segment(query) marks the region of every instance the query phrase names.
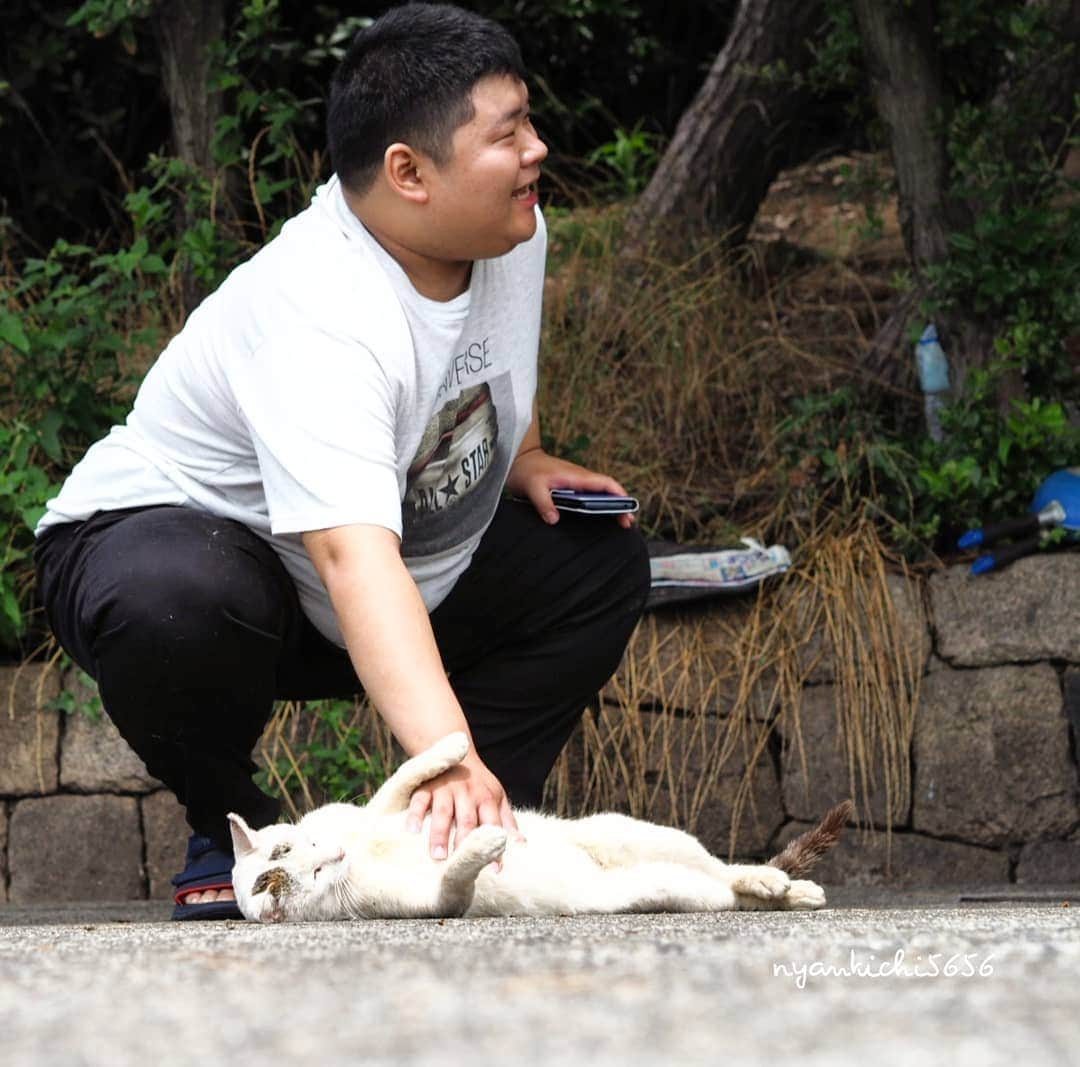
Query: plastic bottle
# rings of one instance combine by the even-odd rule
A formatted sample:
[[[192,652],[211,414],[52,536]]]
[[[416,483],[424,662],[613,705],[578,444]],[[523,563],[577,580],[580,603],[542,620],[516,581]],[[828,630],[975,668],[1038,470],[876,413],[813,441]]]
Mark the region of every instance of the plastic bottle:
[[[940,443],[944,436],[940,420],[940,410],[950,387],[948,361],[945,353],[940,344],[935,325],[931,323],[926,326],[916,346],[916,355],[920,385],[924,395],[925,416],[930,437]]]

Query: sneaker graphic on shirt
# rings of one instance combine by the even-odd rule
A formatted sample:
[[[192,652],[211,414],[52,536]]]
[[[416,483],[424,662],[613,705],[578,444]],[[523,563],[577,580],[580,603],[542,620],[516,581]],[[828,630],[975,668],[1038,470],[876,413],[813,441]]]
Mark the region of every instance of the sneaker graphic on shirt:
[[[424,516],[432,516],[462,506],[492,468],[497,454],[498,426],[496,411],[488,384],[484,383],[465,390],[456,398],[444,405],[428,424],[415,457],[408,471],[404,508],[406,519],[422,526]]]

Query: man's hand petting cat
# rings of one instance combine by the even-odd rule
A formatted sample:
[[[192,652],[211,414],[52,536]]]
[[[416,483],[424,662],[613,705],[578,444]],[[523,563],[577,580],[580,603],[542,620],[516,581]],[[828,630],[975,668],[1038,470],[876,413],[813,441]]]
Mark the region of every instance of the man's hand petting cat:
[[[433,859],[447,858],[451,827],[457,844],[478,825],[502,826],[512,836],[521,837],[507,796],[500,782],[475,754],[471,753],[462,763],[431,779],[414,792],[409,806],[406,827],[413,832],[419,832],[425,816],[430,812],[429,844],[430,854]]]

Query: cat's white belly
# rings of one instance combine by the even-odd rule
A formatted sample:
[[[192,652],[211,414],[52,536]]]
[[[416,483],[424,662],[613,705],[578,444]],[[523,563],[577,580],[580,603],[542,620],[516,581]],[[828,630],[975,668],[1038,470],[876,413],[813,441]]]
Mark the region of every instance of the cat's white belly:
[[[541,915],[565,914],[571,911],[590,911],[589,888],[599,872],[597,864],[585,851],[555,834],[534,827],[524,843],[509,839],[500,870],[491,865],[484,868],[477,878],[474,899],[466,914],[470,916],[493,916],[518,914]],[[522,826],[523,832],[530,833],[529,828]]]
[[[568,841],[539,816],[519,818],[519,825],[528,838],[523,842],[509,839],[499,868],[490,863],[477,875],[472,900],[465,914],[471,916],[565,914],[569,909],[592,910],[583,892],[599,868],[585,851]],[[405,829],[405,816],[382,817],[376,826],[359,827],[346,843],[350,883],[359,889],[364,913],[382,915],[414,916],[439,913],[434,909],[449,861],[431,859],[427,821],[419,834]]]

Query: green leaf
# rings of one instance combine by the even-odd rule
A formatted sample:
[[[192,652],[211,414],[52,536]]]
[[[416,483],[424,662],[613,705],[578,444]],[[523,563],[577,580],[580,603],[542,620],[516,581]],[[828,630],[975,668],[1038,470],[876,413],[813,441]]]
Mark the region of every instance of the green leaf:
[[[43,450],[50,459],[59,464],[62,460],[61,446],[58,435],[64,421],[62,414],[55,409],[50,409],[42,418],[37,429],[38,440]]]
[[[5,309],[0,309],[0,340],[12,346],[24,355],[29,355],[31,350],[31,343],[18,316]]]
[[[32,531],[36,529],[38,523],[48,509],[44,503],[30,508],[25,509],[21,512],[21,516],[27,528]]]
[[[12,588],[5,582],[0,588],[0,611],[16,635],[21,634],[24,626],[23,616],[16,596]]]

